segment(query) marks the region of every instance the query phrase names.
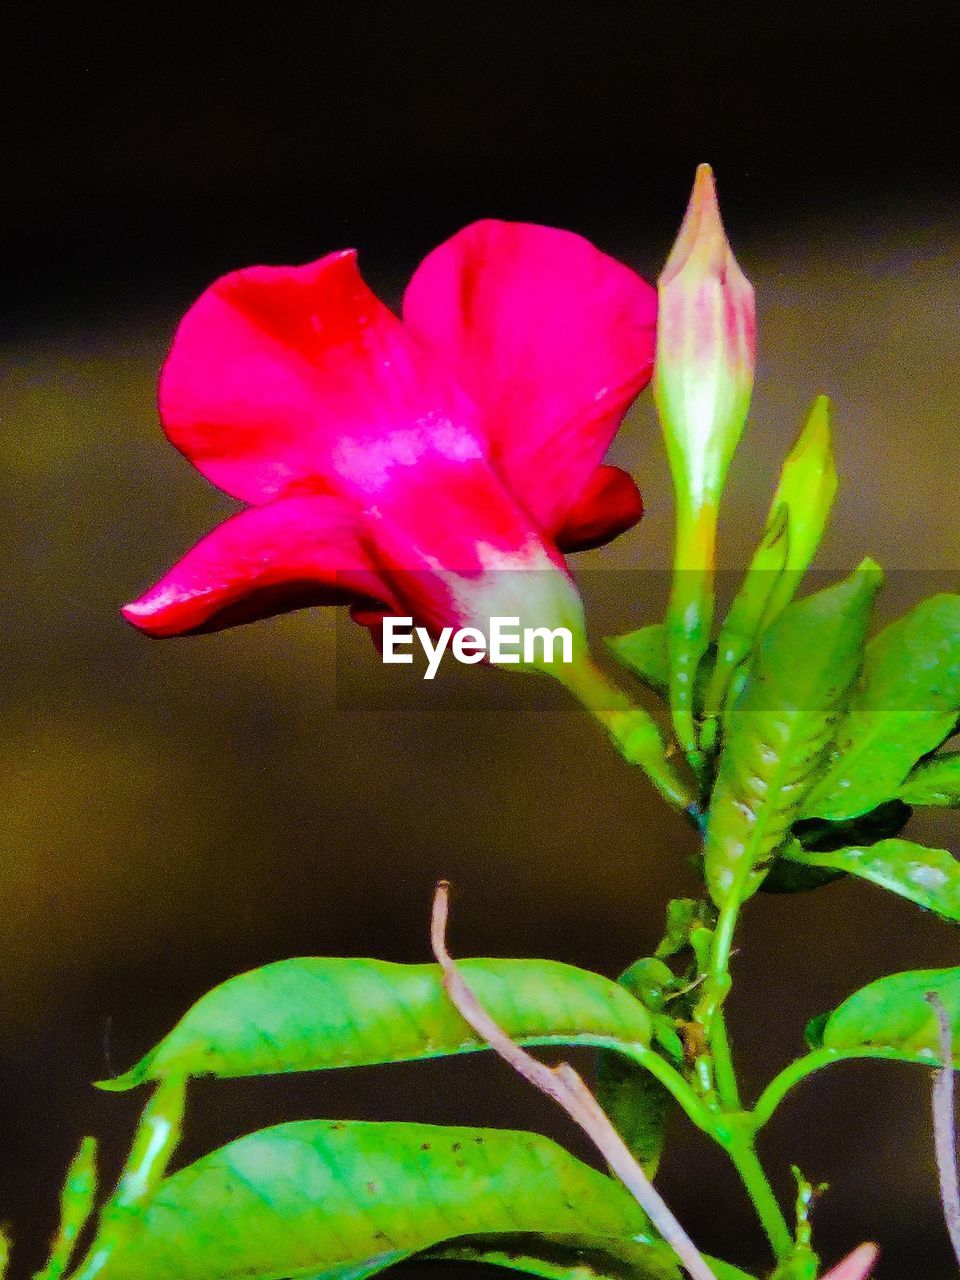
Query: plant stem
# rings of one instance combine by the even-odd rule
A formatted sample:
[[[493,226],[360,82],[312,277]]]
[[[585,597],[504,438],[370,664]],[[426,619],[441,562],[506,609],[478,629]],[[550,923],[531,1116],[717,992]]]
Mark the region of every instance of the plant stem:
[[[729,966],[737,920],[752,867],[751,850],[746,850],[741,865],[743,870],[736,878],[719,913],[710,953],[708,974],[698,1012],[713,1060],[714,1077],[723,1115],[729,1125],[726,1140],[716,1135],[730,1156],[753,1203],[762,1226],[777,1257],[782,1258],[792,1250],[794,1241],[782,1210],[754,1148],[754,1137],[757,1127],[753,1116],[742,1112],[723,1007],[731,985]]]
[[[642,768],[661,794],[674,809],[694,815],[696,811],[696,797],[675,770],[669,760],[661,732],[653,717],[644,709],[638,706],[596,666],[588,656],[583,656],[573,663],[559,668],[556,674],[565,686],[608,732],[621,755],[629,762]]]
[[[788,1092],[810,1074],[832,1063],[855,1057],[880,1057],[881,1053],[850,1052],[822,1047],[794,1061],[785,1068],[767,1085],[750,1114],[754,1132],[758,1132],[771,1118],[774,1112]]]
[[[702,1131],[712,1137],[716,1137],[716,1116],[708,1108],[682,1075],[654,1050],[635,1046],[630,1056],[640,1065],[651,1073],[672,1095],[691,1121]]]
[[[733,1124],[725,1147],[753,1203],[765,1233],[778,1259],[788,1254],[793,1248],[793,1238],[787,1222],[754,1148],[751,1128]]]
[[[711,1045],[716,1086],[721,1103],[727,1111],[741,1111],[741,1103],[724,1014],[721,1006],[715,1012],[712,1026]]]

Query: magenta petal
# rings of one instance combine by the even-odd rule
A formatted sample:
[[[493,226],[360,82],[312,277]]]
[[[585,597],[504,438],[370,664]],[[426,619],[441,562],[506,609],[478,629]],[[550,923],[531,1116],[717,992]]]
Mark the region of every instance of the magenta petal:
[[[426,446],[475,454],[478,445],[470,430],[475,413],[451,376],[364,284],[351,250],[299,267],[253,267],[224,276],[207,289],[184,317],[161,375],[158,407],[169,439],[216,485],[246,502],[259,503],[299,491],[322,492],[370,486],[394,465],[402,466]]]
[[[620,469],[612,466],[601,466],[594,471],[580,497],[570,510],[556,537],[558,547],[565,552],[591,549],[605,544],[632,527],[642,518],[644,508],[642,497],[632,477]]]
[[[573,233],[529,224],[483,221],[469,226],[428,255],[415,274],[404,298],[404,319],[411,329],[444,357],[479,410],[492,459],[512,492],[543,529],[552,533],[559,529],[605,452],[629,405],[651,376],[655,345],[656,291],[636,274]]]
[[[393,597],[382,581],[358,531],[357,518],[348,505],[335,498],[320,496],[286,499],[244,511],[222,523],[196,545],[150,590],[120,611],[127,620],[150,636],[161,637],[216,630],[314,604],[343,603],[371,597],[389,602]]]

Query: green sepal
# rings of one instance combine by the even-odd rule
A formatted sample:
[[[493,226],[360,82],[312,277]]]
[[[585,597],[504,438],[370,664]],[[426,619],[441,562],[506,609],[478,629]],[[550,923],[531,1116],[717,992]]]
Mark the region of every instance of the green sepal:
[[[652,624],[626,634],[606,638],[605,643],[619,663],[632,673],[640,682],[663,698],[667,697],[669,689],[670,668],[666,625],[662,624]]]
[[[464,1236],[526,1233],[630,1239],[637,1248],[637,1280],[673,1280],[680,1273],[666,1246],[653,1240],[644,1213],[623,1187],[539,1135],[501,1130],[383,1122],[299,1121],[244,1136],[168,1177],[141,1213],[135,1228],[98,1271],[102,1280],[219,1280],[243,1274],[245,1280],[370,1274],[407,1256]]]
[[[901,788],[917,761],[940,746],[952,733],[960,715],[960,595],[942,594],[927,600],[879,633],[867,647],[863,670],[835,743],[831,767],[810,795],[805,806],[805,816],[837,820],[855,817],[894,797],[904,798]]]
[[[834,1050],[838,1057],[878,1057],[907,1062],[942,1065],[936,1012],[927,999],[928,994],[935,994],[946,1010],[954,1035],[954,1067],[960,1066],[960,967],[897,973],[877,980],[853,994],[834,1011],[817,1017],[808,1024],[805,1037],[813,1049]]]
[[[278,962],[231,979],[204,995],[156,1047],[128,1072],[99,1086],[117,1091],[171,1075],[240,1077],[424,1059],[485,1049],[487,1045],[460,1016],[444,991],[439,965],[406,965],[368,959],[302,958]],[[460,972],[483,1006],[513,1038],[527,1045],[580,1044],[630,1052],[630,1046],[650,1044],[650,1013],[622,987],[603,976],[562,963],[544,960],[467,959],[459,962]]]
[[[721,907],[732,893],[744,898],[757,889],[766,858],[782,844],[829,756],[837,724],[846,709],[848,693],[860,668],[873,600],[883,577],[873,561],[865,561],[847,580],[787,606],[776,622],[763,634],[743,688],[731,711],[711,804],[704,851],[704,869],[712,899]]]
[[[914,806],[938,806],[954,808],[960,806],[960,752],[943,752],[920,763],[907,777],[898,792],[898,798],[906,804]]]

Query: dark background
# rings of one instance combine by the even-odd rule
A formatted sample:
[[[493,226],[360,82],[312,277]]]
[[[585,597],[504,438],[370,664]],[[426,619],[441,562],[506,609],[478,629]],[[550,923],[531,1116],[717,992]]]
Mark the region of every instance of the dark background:
[[[490,214],[575,228],[654,278],[675,231],[696,162],[714,163],[730,233],[759,294],[760,356],[753,422],[731,478],[722,556],[741,564],[758,533],[781,456],[816,390],[835,396],[844,493],[821,562],[844,570],[868,550],[893,571],[884,608],[892,614],[935,584],[954,586],[957,552],[958,241],[955,99],[958,21],[954,4],[757,6],[528,3],[284,6],[41,6],[6,17],[0,93],[2,308],[3,714],[0,720],[0,1215],[17,1233],[16,1275],[39,1261],[64,1167],[82,1132],[100,1134],[112,1177],[141,1099],[96,1095],[88,1080],[130,1064],[207,987],[242,968],[288,955],[325,952],[423,960],[431,885],[443,873],[457,884],[452,938],[459,953],[549,955],[614,973],[656,943],[665,898],[696,887],[684,860],[691,840],[562,697],[512,673],[453,672],[427,691],[394,693],[363,639],[327,614],[301,614],[216,637],[151,645],[117,620],[116,611],[231,507],[164,443],[152,409],[156,371],[179,314],[214,275],[243,263],[302,261],[353,243],[372,282],[393,302],[421,254],[464,222]],[[829,1258],[868,1236],[884,1245],[881,1277],[954,1275],[938,1211],[924,1072],[881,1065],[839,1067],[790,1100],[765,1144],[779,1189],[790,1194],[789,1161],[833,1185],[817,1211],[820,1246]],[[843,884],[802,899],[762,898],[751,907],[737,963],[733,1023],[749,1093],[799,1049],[803,1022],[884,970],[958,961],[954,931],[862,885]],[[465,1061],[196,1089],[188,1124],[188,1155],[274,1119],[318,1114],[530,1125],[582,1147],[560,1119],[494,1061]],[[614,455],[641,478],[649,514],[638,531],[580,562],[597,632],[629,628],[662,610],[672,512],[651,404],[640,400]],[[759,1234],[724,1162],[678,1123],[661,1187],[700,1245],[749,1265],[765,1265]],[[957,847],[950,815],[917,822],[920,838]]]

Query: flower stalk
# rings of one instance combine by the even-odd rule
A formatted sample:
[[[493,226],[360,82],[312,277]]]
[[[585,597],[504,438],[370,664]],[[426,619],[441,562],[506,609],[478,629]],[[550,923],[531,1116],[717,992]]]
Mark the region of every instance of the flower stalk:
[[[720,215],[712,171],[708,165],[699,166],[688,207],[676,241],[659,278],[658,342],[653,387],[674,483],[676,519],[673,584],[668,616],[671,710],[678,739],[695,771],[703,777],[703,760],[694,719],[694,689],[699,666],[709,643],[714,609],[713,586],[715,568],[718,509],[727,471],[745,424],[753,384],[755,311],[753,290],[733,256]]]

